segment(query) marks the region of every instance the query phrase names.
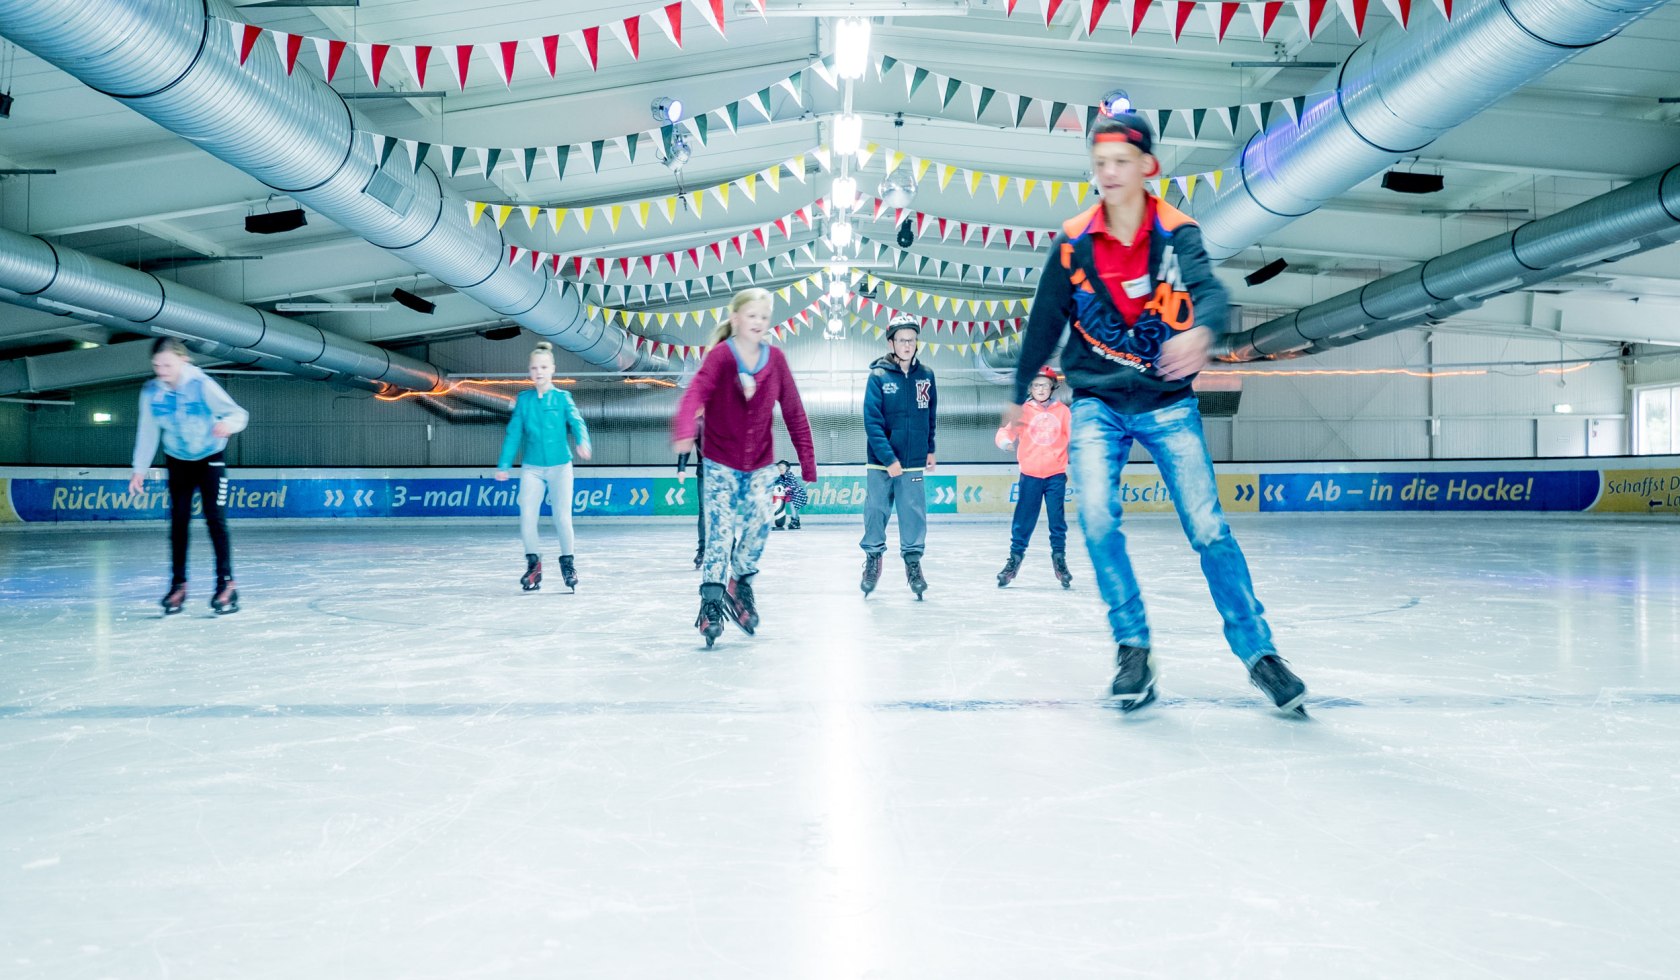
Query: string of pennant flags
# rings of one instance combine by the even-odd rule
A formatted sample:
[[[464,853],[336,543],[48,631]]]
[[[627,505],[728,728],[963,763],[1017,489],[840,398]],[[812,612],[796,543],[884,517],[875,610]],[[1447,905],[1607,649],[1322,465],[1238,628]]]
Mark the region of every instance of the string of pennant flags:
[[[943,111],[964,91],[968,91],[976,122],[993,106],[1003,107],[1005,119],[1021,129],[1034,108],[1038,108],[1045,131],[1053,131],[1064,117],[1083,121],[1083,131],[1087,135],[1102,111],[1100,106],[1048,100],[1013,93],[935,72],[890,56],[881,56],[876,63],[877,76],[882,79],[901,68],[906,90],[906,100],[913,99],[930,79]],[[1206,122],[1210,118],[1222,122],[1231,136],[1236,136],[1243,113],[1247,112],[1262,131],[1268,127],[1279,106],[1297,123],[1309,97],[1305,94],[1287,98],[1213,106],[1178,108],[1135,108],[1131,110],[1147,117],[1158,134],[1164,134],[1173,120],[1180,119],[1191,138],[1199,138]]]
[[[704,146],[710,139],[713,115],[733,134],[741,127],[742,107],[750,107],[768,122],[774,121],[772,100],[777,89],[785,90],[802,108],[805,104],[804,74],[814,68],[834,86],[836,82],[832,73],[825,73],[818,62],[765,86],[753,94],[708,111],[696,113],[677,122],[617,136],[570,144],[505,147],[458,145],[371,133],[381,166],[387,162],[399,144],[405,149],[414,172],[435,157],[450,177],[457,177],[468,164],[468,154],[478,161],[475,169],[487,180],[500,167],[517,170],[527,182],[534,179],[539,158],[545,162],[556,180],[563,178],[572,159],[587,156],[595,173],[600,171],[608,145],[614,147],[627,163],[634,164],[643,146],[666,147],[679,128],[694,135]],[[792,174],[802,181],[805,173],[801,168]],[[769,179],[779,181],[780,173]]]
[[[622,305],[633,301],[642,306],[652,302],[693,301],[703,296],[708,299],[721,295],[728,296],[744,286],[753,286],[798,270],[799,266],[789,253],[759,264],[693,279],[635,284],[577,283],[582,296],[588,302],[603,306]],[[795,280],[777,291],[795,289],[803,296],[807,295],[814,278],[809,276]]]
[[[525,51],[550,80],[560,68],[561,38],[569,39],[592,70],[600,70],[602,31],[622,45],[633,61],[640,58],[644,23],[651,21],[678,50],[683,46],[685,8],[690,7],[721,36],[727,38],[724,0],[673,0],[644,13],[564,33],[497,41],[420,44],[353,42],[329,37],[291,33],[231,20],[223,20],[232,30],[241,65],[246,65],[261,36],[267,35],[291,75],[305,46],[314,50],[324,80],[332,82],[345,61],[345,52],[353,50],[368,80],[376,87],[390,83],[392,74],[387,70],[393,51],[410,78],[424,90],[432,61],[441,57],[452,79],[464,90],[476,54],[481,55],[504,85],[511,87],[521,50]],[[762,16],[765,0],[751,0]]]
[[[984,319],[995,321],[1007,321],[1014,317],[1027,315],[1031,306],[1031,298],[997,299],[978,299],[954,297],[906,286],[868,274],[864,276],[865,292],[876,292],[890,303],[897,301],[903,309],[893,309],[892,312],[909,312],[919,316],[928,316],[926,310],[931,305],[938,322],[972,322]],[[952,317],[940,318],[948,306]],[[964,308],[968,311],[967,318],[959,315]]]
[[[438,60],[463,92],[475,60],[487,61],[493,74],[511,89],[522,50],[549,80],[560,70],[561,38],[568,39],[593,72],[600,70],[602,33],[617,40],[633,61],[640,58],[645,22],[651,21],[676,49],[682,49],[685,11],[690,7],[721,36],[727,38],[724,0],[672,0],[643,13],[563,33],[481,42],[451,42],[420,44],[348,41],[332,37],[292,33],[227,19],[242,65],[247,65],[262,36],[267,35],[289,75],[306,47],[314,52],[323,78],[330,83],[346,63],[345,54],[351,50],[372,86],[391,84],[391,53],[419,88],[424,89],[434,60]],[[1089,38],[1112,7],[1130,8],[1130,30],[1134,38],[1158,1],[1177,42],[1195,10],[1203,10],[1218,41],[1222,42],[1240,8],[1248,8],[1260,38],[1267,39],[1285,5],[1292,8],[1310,38],[1329,21],[1330,0],[1263,0],[1259,3],[1212,0],[1083,0],[1085,33]],[[1361,37],[1370,0],[1335,0],[1335,8]],[[1408,26],[1414,0],[1380,0],[1403,29]],[[1066,4],[1065,0],[1039,0],[1046,27]],[[1450,20],[1453,0],[1433,0],[1436,7]],[[750,0],[763,16],[765,0]],[[1009,0],[1007,11],[1012,15],[1018,0]]]
[[[1179,40],[1186,25],[1198,8],[1207,16],[1217,40],[1221,42],[1240,9],[1247,8],[1262,39],[1266,38],[1286,4],[1283,0],[1263,0],[1259,2],[1231,2],[1227,0],[1081,0],[1086,37],[1092,35],[1110,9],[1129,10],[1130,34],[1135,37],[1153,6],[1158,2],[1168,20],[1174,40]],[[1309,38],[1313,37],[1327,22],[1326,15],[1331,8],[1329,0],[1288,0]],[[1362,37],[1370,0],[1336,0],[1335,8],[1358,36]],[[1408,28],[1414,0],[1381,0],[1402,29]],[[1072,9],[1074,4],[1065,0],[1037,0],[1047,28],[1058,12],[1065,7]],[[1453,0],[1434,0],[1435,7],[1448,19],[1452,17]],[[1006,15],[1013,16],[1019,0],[1007,0]]]

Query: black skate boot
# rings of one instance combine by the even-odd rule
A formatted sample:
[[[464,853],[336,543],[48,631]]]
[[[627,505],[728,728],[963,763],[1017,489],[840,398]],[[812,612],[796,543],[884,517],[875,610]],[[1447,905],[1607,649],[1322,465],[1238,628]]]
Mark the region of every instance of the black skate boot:
[[[569,588],[575,592],[578,579],[574,565],[574,555],[562,555],[559,559],[563,583]]]
[[[1120,701],[1122,710],[1129,712],[1145,706],[1155,700],[1157,676],[1153,657],[1149,648],[1121,645],[1117,649],[1117,669],[1111,684],[1111,696]]]
[[[1053,552],[1051,558],[1054,574],[1064,589],[1071,589],[1072,577],[1067,565],[1065,552]]]
[[[695,625],[705,638],[707,649],[711,648],[716,638],[721,635],[728,613],[724,598],[726,593],[724,585],[717,583],[703,583],[700,587],[701,602]]]
[[[919,557],[906,557],[905,564],[907,582],[919,601],[923,601],[923,594],[927,589],[927,583],[923,575]]]
[[[174,584],[161,602],[165,616],[173,615],[181,612],[187,597],[187,587],[185,582]]]
[[[1307,691],[1305,684],[1291,671],[1284,660],[1275,654],[1266,654],[1249,667],[1250,681],[1268,697],[1277,709],[1283,712],[1294,712],[1306,717],[1303,704]]]
[[[219,578],[215,592],[210,601],[210,606],[217,615],[224,615],[239,612],[239,599],[235,580],[231,578]]]
[[[760,620],[756,607],[752,583],[753,574],[731,580],[725,607],[730,616],[745,633],[753,635]]]
[[[1023,552],[1011,551],[1004,567],[997,576],[997,583],[999,588],[1007,587],[1016,577],[1024,557]]]
[[[800,519],[796,514],[789,520],[789,530],[797,530],[801,529],[801,524]]]
[[[542,579],[542,568],[539,555],[527,553],[525,556],[527,560],[527,570],[521,577],[519,581],[523,590],[528,592],[539,590]]]
[[[882,570],[883,556],[875,554],[866,556],[860,587],[865,596],[869,595],[877,586]]]

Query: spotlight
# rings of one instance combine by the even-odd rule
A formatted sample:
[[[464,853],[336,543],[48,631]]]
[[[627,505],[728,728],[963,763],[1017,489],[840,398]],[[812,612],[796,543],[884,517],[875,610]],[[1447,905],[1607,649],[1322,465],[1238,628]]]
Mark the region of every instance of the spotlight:
[[[1100,103],[1100,108],[1103,114],[1113,116],[1131,111],[1132,103],[1128,95],[1124,90],[1116,89],[1104,95]]]
[[[495,341],[502,341],[516,339],[521,335],[521,328],[517,324],[484,330],[480,334],[483,338]]]
[[[677,134],[672,137],[660,161],[674,172],[680,172],[685,164],[691,159],[692,152],[689,143],[683,135]],[[686,198],[683,205],[687,207]]]
[[[0,119],[4,119],[9,118],[14,102],[14,97],[8,92],[0,93]]]
[[[1264,283],[1274,278],[1285,270],[1288,265],[1287,261],[1281,258],[1268,263],[1248,274],[1244,278],[1245,283],[1250,286],[1256,286]]]
[[[853,237],[853,226],[848,222],[841,221],[831,224],[828,235],[828,243],[837,251],[843,250],[851,244]]]
[[[841,337],[844,331],[844,325],[842,320],[838,317],[832,317],[827,320],[824,334],[827,339],[837,339]]]
[[[396,288],[392,290],[391,299],[409,309],[422,314],[433,314],[435,310],[435,304],[413,293],[401,288]]]
[[[683,117],[683,104],[681,100],[668,97],[658,97],[651,104],[651,112],[654,120],[662,125],[669,125],[678,123]]]
[[[900,248],[909,248],[915,242],[915,235],[912,218],[906,218],[898,229],[896,236],[896,242]]]
[[[842,156],[856,155],[862,149],[862,117],[855,113],[843,113],[834,117],[832,121],[832,148],[835,153]]]
[[[1444,189],[1444,177],[1438,174],[1422,174],[1391,170],[1385,173],[1380,184],[1384,188],[1398,193],[1417,194],[1425,194],[1438,192]]]
[[[868,58],[870,37],[870,21],[863,18],[845,18],[837,21],[835,29],[835,71],[839,78],[846,79],[859,79],[863,76]]]
[[[858,198],[857,180],[849,176],[841,176],[835,178],[832,184],[830,198],[831,204],[834,209],[841,212],[850,211],[856,205]]]
[[[844,297],[848,289],[848,284],[844,278],[835,278],[830,280],[827,289],[827,294],[831,299],[838,300]]]
[[[248,233],[259,234],[277,234],[301,228],[307,224],[304,210],[297,208],[283,211],[269,212],[248,215],[245,219],[245,228]]]

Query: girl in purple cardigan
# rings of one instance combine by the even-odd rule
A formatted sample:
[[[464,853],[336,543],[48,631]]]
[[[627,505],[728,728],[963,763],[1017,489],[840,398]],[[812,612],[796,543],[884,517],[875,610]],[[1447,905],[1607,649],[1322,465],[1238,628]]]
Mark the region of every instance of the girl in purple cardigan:
[[[760,621],[751,584],[772,523],[771,485],[776,477],[772,428],[774,407],[780,404],[784,423],[797,451],[804,480],[815,481],[817,470],[810,426],[785,355],[767,343],[773,303],[768,291],[752,287],[734,295],[729,314],[680,403],[673,425],[673,446],[679,454],[693,451],[699,413],[704,412],[706,431],[701,460],[704,479],[705,553],[702,567],[701,602],[696,624],[710,648],[722,631],[725,617],[734,621],[750,636]]]

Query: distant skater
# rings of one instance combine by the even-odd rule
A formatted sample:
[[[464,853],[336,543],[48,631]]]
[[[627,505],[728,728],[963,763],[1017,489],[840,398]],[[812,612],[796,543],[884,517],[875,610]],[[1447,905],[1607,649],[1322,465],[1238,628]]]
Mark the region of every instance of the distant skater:
[[[166,616],[181,612],[187,597],[187,558],[193,495],[197,491],[214,550],[217,582],[209,604],[218,615],[239,611],[239,597],[232,564],[230,540],[225,513],[228,483],[224,453],[229,437],[245,429],[249,416],[217,382],[191,363],[186,346],[178,339],[162,338],[153,343],[151,362],[155,377],[144,384],[139,397],[139,421],[128,492],[139,494],[161,440],[167,473],[170,504],[171,584],[161,603]]]
[[[528,371],[534,387],[519,394],[505,437],[495,476],[498,481],[508,481],[512,464],[523,448],[518,491],[521,537],[528,566],[519,581],[525,592],[540,589],[543,573],[540,555],[540,511],[546,494],[559,541],[559,562],[563,583],[575,592],[578,578],[575,567],[572,503],[574,479],[571,446],[575,441],[578,457],[588,461],[592,456],[589,431],[571,395],[552,384],[555,366],[551,342],[539,342],[529,356]]]

